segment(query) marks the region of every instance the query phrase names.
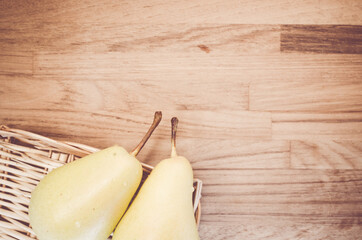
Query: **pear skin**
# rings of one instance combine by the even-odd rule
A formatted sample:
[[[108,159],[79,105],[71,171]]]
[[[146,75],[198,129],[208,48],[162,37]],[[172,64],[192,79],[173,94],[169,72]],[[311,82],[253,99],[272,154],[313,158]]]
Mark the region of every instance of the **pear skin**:
[[[199,240],[199,237],[192,204],[193,180],[193,173],[191,165],[187,159],[176,154],[174,137],[176,132],[177,121],[173,119],[173,146],[171,158],[163,160],[154,168],[142,187],[136,198],[118,225],[113,236],[113,240]]]
[[[142,177],[142,167],[139,161],[128,153],[124,148],[117,146],[113,146],[90,155],[53,170],[45,177],[40,182],[32,194],[31,201],[29,207],[29,215],[32,227],[40,240],[63,240],[67,239],[78,240],[95,240],[106,239],[110,234],[122,216],[139,185]]]
[[[159,123],[162,116],[160,112],[156,112],[153,124],[145,136],[135,149],[130,153],[120,146],[113,146],[89,155],[53,170],[41,180],[32,193],[29,208],[29,215],[30,223],[39,240],[100,240],[107,239],[117,224],[127,208],[140,183],[143,173],[141,164],[135,157],[141,149]]]

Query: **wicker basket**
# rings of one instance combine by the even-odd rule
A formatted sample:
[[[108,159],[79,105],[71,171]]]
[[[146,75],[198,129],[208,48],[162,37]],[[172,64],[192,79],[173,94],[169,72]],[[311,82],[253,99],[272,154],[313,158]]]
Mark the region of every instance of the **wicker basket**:
[[[2,125],[0,128],[0,239],[13,240],[30,240],[37,239],[29,224],[28,211],[28,205],[32,191],[43,176],[53,169],[91,153],[98,151],[99,149],[84,145],[70,142],[60,142],[40,135],[25,131],[16,129],[12,129]],[[195,189],[193,199],[196,223],[199,224],[201,211],[200,204],[202,181],[195,179],[194,184]],[[153,167],[142,163],[144,172],[144,180],[153,168]]]

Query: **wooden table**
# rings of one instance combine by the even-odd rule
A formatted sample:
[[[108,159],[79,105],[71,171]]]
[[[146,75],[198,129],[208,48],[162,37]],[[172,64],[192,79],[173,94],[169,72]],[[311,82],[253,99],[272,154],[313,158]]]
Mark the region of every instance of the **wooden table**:
[[[167,1],[154,0],[117,1],[63,0],[22,1],[0,0],[0,124],[31,131],[56,139],[74,141],[97,147],[105,147],[117,143],[131,150],[141,138],[151,122],[154,110],[163,110],[163,121],[139,156],[141,161],[154,165],[170,154],[170,120],[173,115],[179,117],[178,152],[191,160],[195,175],[204,181],[200,235],[202,239],[218,240],[251,239],[360,239],[362,232],[362,9],[361,0],[300,1],[278,0],[267,1],[237,0]]]

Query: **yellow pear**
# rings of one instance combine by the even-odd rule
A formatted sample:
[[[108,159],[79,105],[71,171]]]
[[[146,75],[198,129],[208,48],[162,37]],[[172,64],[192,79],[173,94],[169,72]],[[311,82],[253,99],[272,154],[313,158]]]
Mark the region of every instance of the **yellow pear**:
[[[113,240],[199,240],[196,222],[194,216],[192,201],[193,183],[193,173],[191,165],[187,159],[176,154],[175,140],[177,124],[178,122],[177,118],[172,118],[172,149],[171,158],[161,161],[152,171],[150,175],[146,180],[139,193],[118,225],[114,233]]]
[[[140,183],[142,176],[142,167],[136,156],[159,123],[162,116],[161,112],[156,112],[153,124],[137,147],[130,153],[120,146],[113,146],[89,155],[75,161],[53,170],[41,180],[32,193],[29,208],[29,213],[30,223],[39,240],[103,240],[107,239],[114,229],[127,208]]]

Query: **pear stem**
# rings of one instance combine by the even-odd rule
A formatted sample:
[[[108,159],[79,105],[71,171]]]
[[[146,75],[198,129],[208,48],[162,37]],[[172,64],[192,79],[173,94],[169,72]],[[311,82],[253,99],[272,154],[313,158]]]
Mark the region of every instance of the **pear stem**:
[[[140,151],[148,140],[152,134],[153,132],[159,124],[162,118],[162,112],[160,111],[156,111],[154,115],[154,119],[153,122],[148,131],[140,142],[130,154],[135,157],[136,156],[137,156]]]
[[[171,124],[172,128],[171,133],[171,142],[172,146],[171,157],[177,157],[176,146],[176,135],[178,123],[178,119],[175,117],[174,116],[171,120]]]

